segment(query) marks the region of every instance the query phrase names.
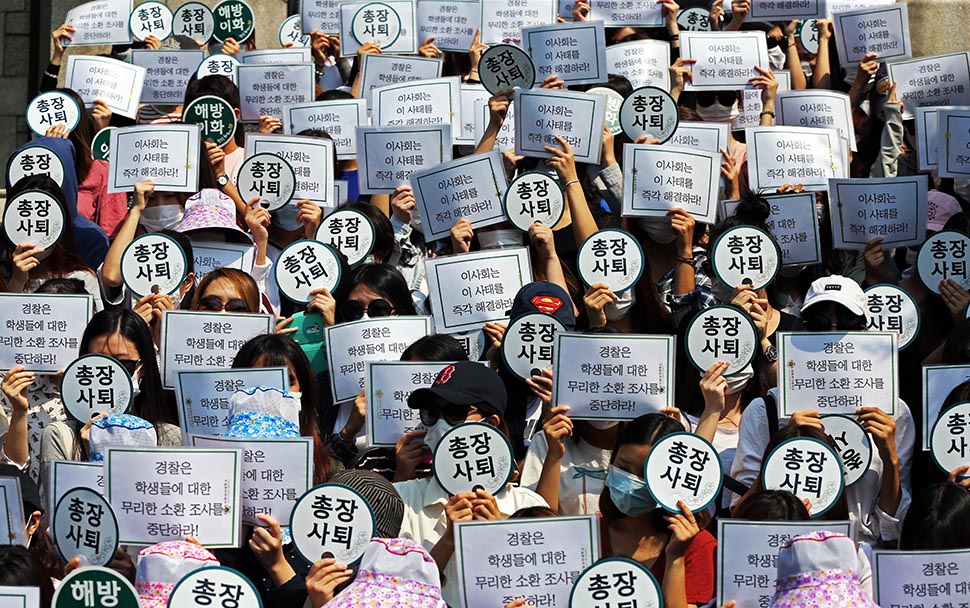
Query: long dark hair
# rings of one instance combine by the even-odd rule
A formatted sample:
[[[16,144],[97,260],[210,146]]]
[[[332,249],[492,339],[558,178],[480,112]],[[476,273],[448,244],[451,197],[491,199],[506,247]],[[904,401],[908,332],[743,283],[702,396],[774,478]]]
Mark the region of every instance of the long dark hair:
[[[752,494],[739,503],[732,514],[732,518],[754,521],[809,521],[811,517],[803,502],[790,492],[782,490],[763,490],[756,494]]]
[[[79,351],[80,355],[88,354],[93,340],[102,336],[120,335],[134,344],[137,350],[142,368],[139,394],[135,397],[130,413],[144,419],[154,425],[166,423],[178,426],[179,420],[172,393],[164,391],[149,327],[139,315],[131,310],[118,307],[113,307],[95,314],[86,327],[82,337]]]
[[[914,497],[903,522],[899,542],[899,550],[938,550],[970,548],[970,530],[965,523],[970,515],[970,490],[958,484],[945,482],[931,485]]]
[[[445,362],[464,361],[468,360],[467,354],[457,339],[447,334],[433,334],[418,339],[406,348],[401,357],[401,361],[412,361]]]
[[[355,286],[363,285],[378,294],[392,305],[399,316],[413,316],[417,314],[411,294],[403,275],[394,267],[383,264],[364,264],[351,271],[349,278],[346,282],[347,288],[341,300],[345,301]],[[341,318],[341,307],[338,302],[337,311],[337,323],[345,320]]]
[[[316,381],[308,358],[300,346],[290,338],[279,334],[265,334],[254,337],[244,344],[237,353],[232,363],[232,368],[250,368],[262,357],[264,366],[281,366],[292,370],[300,385],[301,397],[300,420],[300,434],[314,439],[314,484],[327,482],[332,474],[330,454],[323,440],[318,418]]]
[[[58,90],[72,98],[78,105],[80,109],[80,119],[78,125],[69,132],[68,138],[72,143],[75,149],[75,174],[79,185],[86,179],[94,161],[91,148],[95,136],[93,119],[83,100],[77,92],[68,88],[63,88]]]
[[[63,233],[54,246],[49,256],[44,259],[47,263],[49,276],[36,278],[62,278],[71,273],[80,270],[84,270],[94,274],[93,270],[89,267],[80,253],[74,236],[73,225],[70,211],[67,207],[67,201],[65,193],[57,183],[47,175],[34,175],[21,178],[11,189],[8,193],[7,202],[26,190],[39,190],[49,194],[55,199],[60,206],[65,219],[63,223]],[[7,246],[12,255],[13,249],[8,241]],[[96,296],[100,294],[91,294]]]
[[[0,585],[4,586],[27,587],[39,587],[40,593],[40,607],[45,608],[50,607],[54,594],[54,590],[50,574],[46,570],[26,548],[18,545],[0,545]],[[39,529],[37,534],[46,534],[43,530]]]

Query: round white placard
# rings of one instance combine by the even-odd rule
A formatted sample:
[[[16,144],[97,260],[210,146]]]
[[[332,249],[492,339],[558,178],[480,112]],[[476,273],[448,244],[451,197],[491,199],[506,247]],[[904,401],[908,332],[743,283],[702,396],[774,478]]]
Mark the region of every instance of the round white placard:
[[[124,284],[138,299],[150,293],[174,294],[185,280],[188,272],[188,263],[186,253],[175,239],[167,235],[159,233],[146,233],[131,241],[122,254],[121,265],[121,273]]]
[[[575,579],[569,598],[569,608],[599,608],[627,606],[639,608],[660,608],[663,604],[663,598],[659,584],[651,572],[638,562],[625,558],[605,558],[590,566]]]
[[[512,180],[503,197],[503,203],[510,222],[519,229],[526,233],[536,221],[551,228],[559,223],[565,211],[565,195],[559,182],[552,176],[545,172],[533,171],[519,174]]]
[[[510,442],[502,432],[490,425],[477,422],[458,424],[444,434],[436,447],[433,455],[432,466],[435,479],[441,488],[451,495],[472,491],[478,487],[493,495],[502,490],[511,478],[516,464]]]
[[[3,232],[9,242],[15,246],[28,243],[46,250],[55,245],[63,233],[66,221],[64,209],[52,194],[39,190],[25,190],[6,202],[3,214]]]
[[[752,226],[736,226],[727,230],[718,237],[712,249],[711,258],[712,267],[716,275],[726,286],[734,288],[743,285],[748,285],[757,290],[762,289],[774,279],[781,265],[781,254],[774,237],[765,231]]]
[[[336,210],[323,218],[315,236],[317,240],[332,247],[346,256],[350,266],[355,266],[365,260],[372,252],[376,236],[375,227],[369,218],[362,212],[352,208],[343,208]]]
[[[577,256],[577,267],[580,277],[588,287],[600,283],[608,285],[613,292],[618,294],[634,286],[641,277],[645,263],[644,253],[639,243],[631,234],[619,229],[603,229],[594,233],[587,238],[580,247]]]
[[[933,426],[930,441],[931,454],[938,467],[948,474],[963,465],[970,464],[970,402],[961,402],[953,405],[940,413]],[[965,473],[962,477],[968,477],[970,474]]]
[[[236,183],[236,187],[243,200],[247,202],[253,198],[260,197],[260,203],[271,211],[281,208],[292,200],[296,185],[295,173],[291,165],[284,159],[276,154],[268,153],[259,153],[245,159],[239,170]]]
[[[61,380],[61,397],[65,408],[74,419],[85,425],[95,414],[109,415],[127,413],[133,400],[133,380],[125,367],[117,360],[109,356],[98,354],[88,354],[75,359],[65,370]]]
[[[182,5],[175,11],[173,21],[173,34],[178,35],[183,35],[193,39],[198,43],[207,44],[212,37],[215,26],[214,18],[211,9],[206,5],[200,2],[189,2]]]
[[[150,36],[155,36],[159,41],[164,40],[172,35],[173,31],[174,16],[172,10],[164,3],[154,0],[150,0],[136,5],[129,16],[129,30],[135,40],[143,42]]]
[[[351,30],[355,39],[362,45],[368,42],[373,42],[383,49],[393,45],[399,37],[403,28],[400,15],[390,6],[381,2],[372,2],[363,6],[354,14],[351,24]]]
[[[635,90],[624,100],[620,110],[620,125],[624,133],[633,141],[645,135],[649,141],[656,138],[662,144],[671,138],[676,131],[679,123],[679,108],[677,103],[667,91],[654,86],[645,86]]]
[[[868,469],[872,458],[872,444],[867,433],[856,420],[846,415],[834,414],[823,416],[821,419],[824,431],[834,439],[841,460],[846,487],[853,485],[860,480]]]
[[[61,497],[54,510],[52,532],[55,546],[61,558],[66,562],[76,557],[81,557],[83,566],[105,566],[113,560],[118,547],[119,539],[118,522],[108,501],[100,494],[88,488],[78,487],[68,491]]]
[[[485,89],[492,95],[515,88],[530,89],[535,85],[536,73],[534,64],[528,53],[515,45],[505,44],[491,46],[482,53],[479,63],[479,72],[480,80]]]
[[[873,331],[893,331],[899,335],[898,348],[903,349],[910,345],[917,335],[921,324],[920,310],[914,299],[909,293],[897,286],[890,284],[876,284],[864,290],[867,303],[867,329]]]
[[[238,571],[224,566],[216,566],[197,569],[190,572],[177,582],[168,599],[168,606],[172,608],[211,606],[213,608],[229,606],[231,608],[262,608],[263,604],[259,593],[251,581]]]
[[[813,518],[819,517],[835,505],[844,490],[844,478],[840,457],[830,446],[817,439],[805,437],[796,437],[779,444],[765,459],[762,469],[762,485],[765,490],[784,490],[790,492],[800,499],[808,499],[811,504],[810,513]]]
[[[555,342],[555,334],[566,331],[564,326],[554,317],[548,314],[537,312],[518,316],[508,324],[501,343],[501,355],[508,370],[521,380],[525,380],[534,375],[540,375],[543,368],[551,369]]]
[[[679,513],[678,501],[683,501],[692,512],[703,510],[714,501],[720,491],[723,479],[722,467],[718,453],[710,443],[698,435],[684,432],[664,436],[651,447],[644,468],[644,479],[651,495],[660,506],[672,513]]]
[[[296,549],[307,562],[313,563],[328,553],[340,564],[351,566],[359,560],[375,532],[375,517],[372,507],[360,493],[350,487],[333,483],[326,483],[311,488],[295,504],[291,517],[290,530]]]
[[[716,362],[726,362],[730,365],[722,375],[731,376],[743,371],[756,356],[756,349],[760,341],[755,325],[749,316],[742,310],[733,306],[715,306],[703,310],[696,314],[688,326],[685,339],[686,353],[691,363],[701,372],[705,372]]]
[[[942,280],[949,279],[958,283],[966,289],[970,289],[970,237],[960,232],[952,230],[945,230],[929,236],[919,249],[916,267],[920,278],[927,288],[935,293],[940,294],[939,284]]]
[[[56,125],[65,125],[69,131],[73,131],[79,123],[82,113],[80,106],[74,98],[61,91],[54,90],[39,94],[30,101],[26,110],[26,119],[28,128],[38,136],[46,136],[47,130]]]
[[[336,251],[331,247],[314,240],[303,239],[290,244],[280,254],[274,268],[274,273],[280,293],[296,303],[308,304],[312,298],[310,292],[317,289],[326,289],[332,293],[340,281],[342,269],[340,260]]]
[[[31,145],[23,148],[11,156],[7,164],[7,182],[12,186],[16,185],[19,180],[25,177],[37,175],[47,175],[56,183],[63,188],[64,178],[64,166],[59,157],[49,148],[38,145]]]

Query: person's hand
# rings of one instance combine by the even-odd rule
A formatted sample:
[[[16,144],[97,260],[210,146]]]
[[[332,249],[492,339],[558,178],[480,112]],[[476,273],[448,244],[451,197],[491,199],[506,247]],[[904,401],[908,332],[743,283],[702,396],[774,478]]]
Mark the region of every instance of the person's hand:
[[[466,253],[470,251],[471,244],[474,234],[471,224],[467,218],[460,218],[450,230],[451,241],[454,253]]]
[[[677,22],[677,18],[679,14],[680,7],[675,0],[657,0],[657,4],[662,6],[662,12],[668,33],[672,35],[679,33],[679,27]]]
[[[205,145],[210,164],[214,172],[217,177],[225,174],[225,158],[226,156],[224,150],[212,141],[206,139]]]
[[[445,512],[447,519],[449,529],[452,529],[453,524],[457,522],[471,521],[474,517],[473,504],[473,500],[478,498],[475,492],[463,492],[451,496],[445,506]]]
[[[241,47],[239,43],[232,37],[228,37],[223,43],[221,50],[222,53],[235,57],[241,51]]]
[[[676,236],[677,251],[680,256],[687,258],[691,258],[693,254],[693,238],[695,223],[695,218],[682,208],[675,208],[667,212],[667,216],[670,220],[672,230]]]
[[[778,194],[789,193],[800,193],[804,192],[804,188],[803,184],[795,184],[785,183],[780,186],[777,190]]]
[[[575,0],[573,7],[573,18],[574,22],[584,22],[589,20],[591,9],[589,0]]]
[[[23,366],[16,366],[9,370],[0,384],[0,388],[12,410],[26,413],[28,406],[28,391],[35,378],[34,372],[27,372]]]
[[[394,482],[408,481],[415,478],[417,467],[421,464],[423,456],[427,448],[422,441],[426,434],[425,430],[416,430],[404,434],[395,446],[395,463]]]
[[[700,530],[694,515],[683,501],[678,501],[679,513],[663,517],[668,522],[671,535],[666,548],[666,555],[668,559],[675,559],[683,557],[688,547]]]
[[[489,98],[488,102],[489,114],[489,123],[495,126],[501,126],[504,122],[507,116],[511,101],[510,96],[503,91]]]
[[[896,83],[894,82],[890,87],[887,98],[887,103],[900,103],[900,113],[904,112],[905,106],[903,101],[897,97],[897,92]]]
[[[247,202],[247,211],[244,220],[252,235],[254,242],[258,245],[265,244],[268,240],[268,228],[272,220],[270,212],[261,206],[259,197],[255,197]]]
[[[305,237],[308,239],[314,239],[323,217],[323,209],[311,200],[303,199],[296,203],[297,210],[296,221],[303,224]]]
[[[154,296],[151,301],[151,320],[148,327],[155,329],[160,329],[161,319],[165,310],[175,310],[174,303],[169,295],[165,294],[149,294]]]
[[[548,446],[547,458],[555,460],[561,460],[565,452],[565,438],[572,436],[574,424],[566,414],[570,408],[567,406],[558,406],[550,409],[547,415],[547,418],[542,427],[542,429],[545,434]]]
[[[89,444],[90,432],[91,427],[94,421],[106,414],[100,413],[95,413],[79,430],[79,437],[86,447]]]
[[[52,36],[52,44],[51,63],[55,65],[60,65],[66,46],[70,44],[73,40],[73,35],[76,30],[73,25],[63,24],[53,31]]]
[[[876,59],[877,55],[876,53],[867,53],[860,61],[858,66],[856,79],[853,83],[860,83],[860,86],[864,86],[879,69],[879,61]]]
[[[865,268],[865,282],[870,285],[876,284],[881,282],[882,270],[886,258],[882,244],[885,238],[880,236],[872,239],[867,242],[863,251],[863,257]]]
[[[390,204],[392,215],[404,224],[409,224],[412,220],[414,212],[416,208],[416,198],[410,185],[401,185],[395,188],[391,198]]]
[[[940,296],[950,312],[955,322],[964,318],[966,313],[967,307],[970,302],[970,293],[958,283],[950,279],[945,279],[939,283]]]
[[[138,209],[138,211],[143,211],[147,205],[147,201],[154,192],[155,187],[153,181],[149,179],[150,180],[143,180],[135,183],[132,199],[132,209]]]
[[[248,546],[258,562],[269,574],[283,567],[289,567],[283,552],[283,537],[280,524],[276,519],[267,514],[260,514],[256,516],[266,527],[258,526],[254,527],[252,536],[248,542]]]
[[[150,328],[153,321],[153,314],[154,308],[152,302],[155,294],[149,293],[137,300],[131,309],[145,321],[145,322]]]
[[[311,291],[310,294],[313,297],[307,306],[307,312],[320,312],[323,318],[323,323],[325,327],[332,327],[335,323],[335,319],[336,301],[330,291],[324,288],[319,288]]]
[[[353,570],[344,565],[336,563],[334,558],[325,558],[317,561],[312,565],[305,579],[305,583],[308,599],[312,608],[320,608],[333,600],[338,587],[351,579],[354,575]]]
[[[316,30],[310,33],[310,42],[311,54],[315,64],[319,65],[324,64],[327,58],[331,53],[331,42],[329,37],[323,31]]]
[[[19,283],[28,279],[30,271],[37,267],[40,262],[37,256],[44,252],[43,248],[37,247],[30,243],[22,243],[15,248],[12,261],[13,275],[16,280],[10,282]]]
[[[555,138],[561,148],[550,146],[544,146],[545,151],[553,155],[545,161],[547,165],[555,169],[560,180],[563,185],[579,179],[576,167],[574,154],[570,145],[563,137],[556,135]]]
[[[529,388],[540,400],[545,408],[551,407],[553,384],[553,374],[552,370],[546,369],[541,369],[539,375],[532,375],[524,381]]]
[[[614,150],[614,134],[608,126],[604,124],[602,135],[602,155],[601,162],[602,166],[607,167],[611,166],[617,162]]]
[[[970,476],[968,476],[968,472],[970,472],[970,465],[961,465],[949,473],[947,481],[950,483],[958,484],[966,488],[970,488]]]
[[[490,349],[500,349],[507,326],[506,324],[499,322],[487,322],[483,328],[486,338],[491,341]]]
[[[770,318],[767,311],[769,306],[767,298],[755,298],[750,301],[747,310],[748,314],[754,323],[759,335],[759,339],[764,347],[768,346],[764,343],[768,342],[768,329]]]
[[[753,66],[758,75],[749,79],[748,83],[753,88],[761,90],[761,99],[764,111],[773,110],[778,87],[778,82],[770,68],[765,69],[759,66]]]
[[[725,181],[726,194],[729,199],[738,198],[740,193],[738,180],[740,172],[740,165],[736,164],[732,155],[725,149],[721,147],[720,152],[724,160],[721,164],[721,174]]]
[[[824,430],[817,410],[805,410],[795,412],[791,415],[788,425],[789,427],[808,426],[813,427],[819,430]]]
[[[98,99],[93,102],[93,106],[90,112],[95,134],[109,125],[113,114],[113,112],[103,100]]]
[[[668,69],[670,76],[670,81],[671,85],[670,90],[671,96],[678,101],[680,93],[684,90],[685,84],[692,81],[692,70],[691,66],[696,63],[695,59],[679,57]]]
[[[498,507],[495,497],[483,489],[478,489],[473,494],[471,501],[473,515],[473,519],[478,520],[498,520],[502,518],[501,513]]]
[[[750,0],[733,0],[731,4],[732,8],[732,22],[743,22],[747,14],[750,10],[751,3]]]
[[[376,43],[372,41],[368,41],[359,47],[357,51],[357,55],[358,61],[362,61],[363,56],[369,54],[381,54],[382,52],[380,46]]]
[[[275,321],[274,334],[285,335],[294,333],[299,329],[295,327],[289,327],[293,320],[293,316],[284,317],[276,316]]]
[[[894,418],[886,412],[876,407],[863,407],[856,410],[857,420],[862,427],[872,436],[874,444],[878,450],[880,456],[885,463],[896,463],[895,422]]]
[[[556,257],[554,234],[550,227],[542,223],[537,221],[530,226],[528,234],[531,243],[540,260],[550,260]]]
[[[481,30],[477,28],[468,52],[470,60],[470,72],[477,72],[479,67],[480,59],[485,50],[487,50],[488,45],[481,42]]]
[[[609,304],[617,302],[618,296],[604,283],[592,284],[584,296],[584,304],[586,308],[589,320],[589,324],[591,328],[603,327],[607,325],[608,319],[605,310]]]
[[[503,608],[535,608],[532,604],[527,604],[525,598],[518,598],[508,603]]]
[[[52,125],[46,130],[45,135],[47,137],[65,139],[67,139],[70,133],[70,131],[66,124],[61,123],[61,124]]]
[[[157,50],[161,48],[161,40],[152,34],[145,38],[144,42],[146,50]]]
[[[702,377],[699,384],[704,401],[705,406],[704,411],[709,413],[720,412],[724,410],[726,392],[728,388],[728,380],[722,375],[729,367],[729,363],[719,361],[712,364],[706,371]]]
[[[827,19],[820,19],[816,21],[816,27],[819,38],[819,45],[826,43],[830,39],[834,32],[834,26],[832,21]]]
[[[675,420],[679,423],[683,425],[683,420],[682,413],[680,409],[676,407],[663,407],[660,409],[660,413],[671,418]]]
[[[277,132],[282,132],[283,126],[282,121],[274,117],[266,115],[259,116],[258,131],[261,134],[271,134]]]
[[[436,39],[433,35],[425,40],[420,46],[418,50],[418,54],[423,57],[430,58],[438,58],[442,56],[442,52],[440,50],[434,43]]]
[[[715,31],[720,29],[720,25],[724,18],[725,14],[722,0],[714,0],[709,7],[709,22],[711,31]]]
[[[559,76],[554,74],[546,77],[539,86],[543,89],[559,90],[563,90],[566,88],[565,83]]]

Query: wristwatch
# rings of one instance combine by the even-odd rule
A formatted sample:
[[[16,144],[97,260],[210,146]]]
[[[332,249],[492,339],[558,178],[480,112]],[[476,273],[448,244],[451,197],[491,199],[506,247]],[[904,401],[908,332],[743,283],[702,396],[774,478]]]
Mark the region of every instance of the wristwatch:
[[[225,174],[217,176],[216,180],[217,184],[220,188],[224,188],[229,182],[229,177]]]
[[[778,355],[776,347],[774,345],[770,345],[764,349],[764,354],[769,363],[775,363],[778,359]]]

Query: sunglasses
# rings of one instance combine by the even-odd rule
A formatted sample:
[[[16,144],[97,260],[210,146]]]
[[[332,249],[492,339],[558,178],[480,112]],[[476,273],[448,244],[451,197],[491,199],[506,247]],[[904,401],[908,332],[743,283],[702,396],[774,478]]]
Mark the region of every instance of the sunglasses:
[[[726,106],[731,106],[738,100],[737,93],[733,91],[718,91],[716,92],[698,92],[696,95],[696,101],[697,105],[705,107],[711,106],[716,102]]]
[[[815,332],[824,332],[833,330],[831,318],[826,314],[822,313],[816,313],[802,318],[805,329]],[[864,325],[864,321],[858,316],[847,313],[838,313],[836,320],[835,329],[842,331],[857,331],[863,329]]]
[[[768,35],[766,39],[768,49],[776,48],[776,47],[780,46],[782,42],[782,38],[775,38]]]
[[[454,426],[465,422],[469,414],[473,411],[477,411],[476,406],[468,405],[447,404],[443,406],[435,405],[422,406],[419,410],[419,415],[422,423],[429,427],[434,426],[442,416],[449,425]]]
[[[219,297],[214,295],[201,298],[198,303],[199,310],[206,311],[220,311],[224,310],[228,312],[241,313],[245,313],[249,312],[248,305],[244,300],[237,298],[231,299],[224,303]]]
[[[128,359],[117,359],[118,363],[119,363],[123,366],[130,376],[134,376],[136,370],[141,361],[140,359],[136,360]]]
[[[356,300],[347,300],[341,307],[341,315],[344,320],[349,321],[360,320],[366,311],[369,318],[390,316],[395,310],[390,303],[383,299],[374,299],[366,307],[360,302]]]

